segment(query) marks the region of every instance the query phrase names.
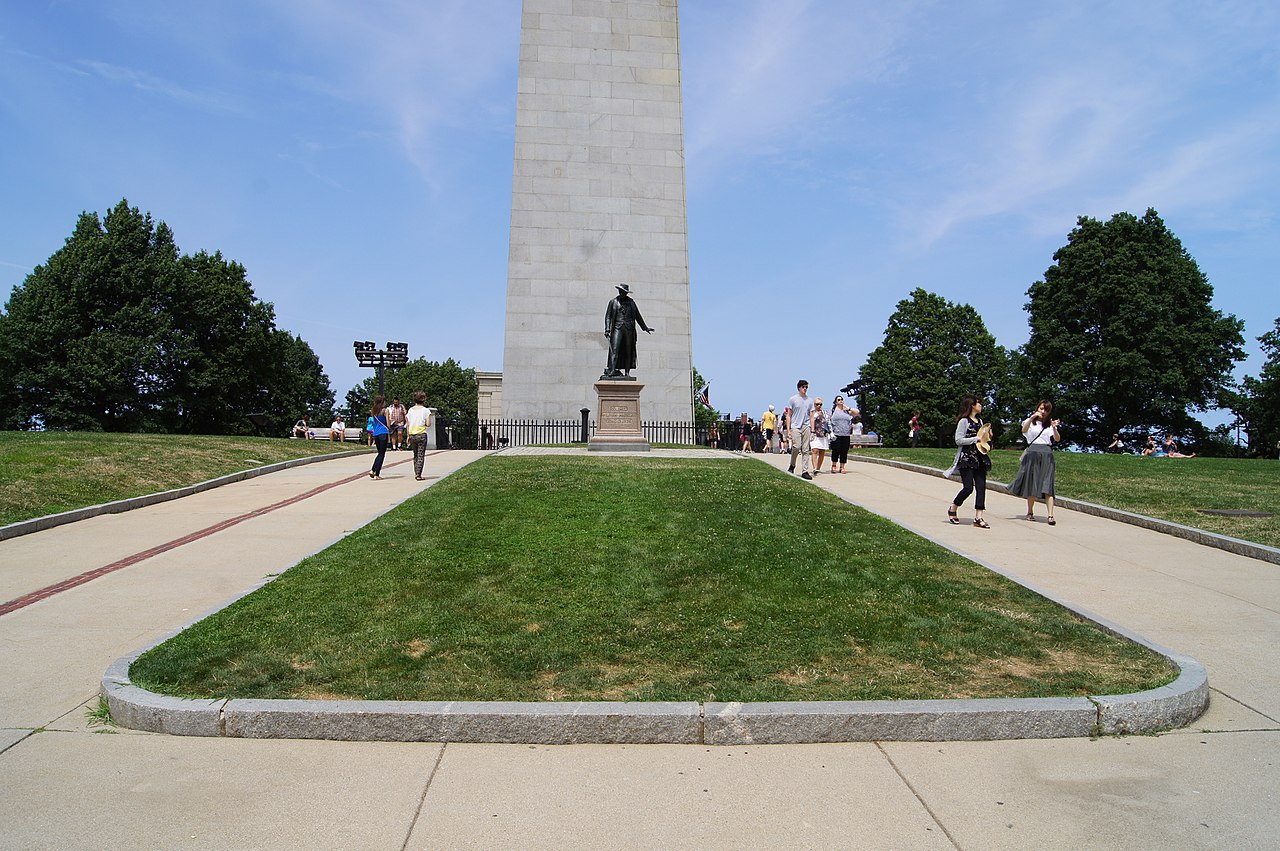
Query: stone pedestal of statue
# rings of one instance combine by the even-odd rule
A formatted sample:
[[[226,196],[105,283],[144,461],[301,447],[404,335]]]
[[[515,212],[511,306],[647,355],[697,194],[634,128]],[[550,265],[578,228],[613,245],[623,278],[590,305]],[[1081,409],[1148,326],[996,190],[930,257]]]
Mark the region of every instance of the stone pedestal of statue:
[[[640,405],[640,393],[645,386],[634,379],[607,380],[603,379],[594,383],[598,399],[596,432],[588,441],[588,452],[649,452],[651,447],[641,430]]]

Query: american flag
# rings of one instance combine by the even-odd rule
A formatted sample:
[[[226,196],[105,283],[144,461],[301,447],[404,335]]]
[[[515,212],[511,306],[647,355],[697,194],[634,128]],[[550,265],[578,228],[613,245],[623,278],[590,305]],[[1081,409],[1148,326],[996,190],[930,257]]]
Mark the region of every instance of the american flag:
[[[698,402],[710,410],[711,406],[709,399],[709,383],[699,391],[698,397]]]

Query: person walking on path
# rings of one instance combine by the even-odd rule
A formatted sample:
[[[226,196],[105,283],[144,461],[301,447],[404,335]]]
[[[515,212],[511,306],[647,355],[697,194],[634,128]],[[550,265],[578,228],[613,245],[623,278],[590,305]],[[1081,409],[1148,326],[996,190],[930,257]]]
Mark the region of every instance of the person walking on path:
[[[777,416],[773,405],[769,405],[767,409],[762,416],[761,423],[762,432],[766,442],[766,451],[771,453],[777,451],[774,440],[775,434],[777,427]]]
[[[388,419],[388,424],[390,431],[390,447],[392,451],[409,448],[405,444],[406,410],[398,398],[393,398],[392,403],[387,409]]]
[[[909,427],[911,443],[911,448],[918,448],[919,437],[921,429],[920,416],[920,411],[915,410],[909,422]]]
[[[788,472],[794,473],[798,456],[802,459],[801,479],[811,479],[811,450],[810,443],[813,425],[814,403],[807,395],[809,383],[803,379],[797,382],[797,393],[789,399],[787,408],[784,412],[784,426],[788,432],[791,447],[790,452],[791,457]]]
[[[845,472],[853,424],[853,416],[850,410],[845,407],[842,396],[835,396],[833,403],[834,407],[830,415],[831,439],[830,447],[832,464],[831,470],[833,474]]]
[[[964,397],[960,403],[954,437],[958,449],[952,465],[945,473],[949,478],[959,472],[963,486],[947,509],[948,520],[952,524],[959,525],[958,510],[971,493],[975,493],[973,526],[986,529],[991,527],[982,515],[985,510],[986,477],[991,465],[990,457],[980,450],[980,441],[983,437],[984,425],[979,416],[983,409],[981,402],[973,395]]]
[[[1026,498],[1027,502],[1026,520],[1034,522],[1034,506],[1037,498],[1043,498],[1047,508],[1047,521],[1049,525],[1056,525],[1054,513],[1055,461],[1051,444],[1060,439],[1059,430],[1060,420],[1052,418],[1053,404],[1047,400],[1042,400],[1034,413],[1022,422],[1021,428],[1028,444],[1023,453],[1017,475],[1009,486],[1008,493]]]
[[[385,397],[379,393],[374,399],[370,415],[372,423],[371,432],[377,452],[369,475],[371,479],[381,480],[380,474],[387,449],[390,430],[385,405]]]
[[[415,480],[422,481],[422,473],[428,440],[428,431],[430,424],[430,410],[425,407],[426,395],[422,390],[414,393],[414,404],[406,413],[407,430],[409,445],[413,452]]]
[[[811,439],[811,447],[814,465],[813,474],[821,473],[821,468],[829,446],[829,438],[830,430],[828,417],[823,408],[824,401],[818,396],[814,401],[814,409]]]

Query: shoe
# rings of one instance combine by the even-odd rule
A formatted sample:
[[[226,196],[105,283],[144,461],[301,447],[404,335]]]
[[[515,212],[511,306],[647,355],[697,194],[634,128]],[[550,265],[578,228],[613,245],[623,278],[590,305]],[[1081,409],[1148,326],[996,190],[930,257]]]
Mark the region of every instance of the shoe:
[[[960,522],[958,519],[956,507],[953,505],[948,507],[947,512],[949,523],[959,526]]]
[[[419,475],[415,476],[415,478],[416,481],[422,481],[423,479],[423,477]]]
[[[808,472],[804,472],[801,474],[801,478],[807,480],[812,480],[813,476]]]
[[[1025,515],[1025,520],[1031,522],[1035,522],[1035,517],[1033,513],[1029,513]]]
[[[1048,525],[1052,526],[1056,525],[1056,521],[1051,514],[1047,519]]]
[[[791,474],[794,474],[795,470],[794,466],[790,466],[787,468],[787,472]]]
[[[980,528],[986,529],[990,529],[990,524],[982,518],[975,518],[973,522],[973,526]]]

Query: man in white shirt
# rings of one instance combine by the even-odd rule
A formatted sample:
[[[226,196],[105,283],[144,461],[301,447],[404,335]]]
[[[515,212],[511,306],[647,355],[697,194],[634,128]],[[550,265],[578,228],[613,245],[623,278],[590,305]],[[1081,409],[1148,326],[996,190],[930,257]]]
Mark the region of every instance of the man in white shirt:
[[[791,457],[788,473],[794,473],[798,454],[803,459],[801,479],[812,479],[811,470],[811,452],[810,441],[812,432],[814,408],[813,401],[807,396],[808,382],[802,379],[797,384],[797,393],[790,398],[784,413],[785,427],[789,430],[791,447]]]

